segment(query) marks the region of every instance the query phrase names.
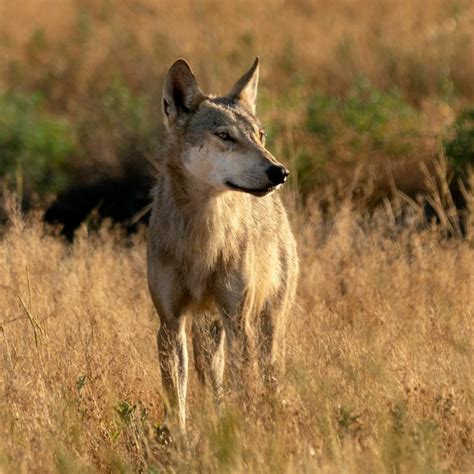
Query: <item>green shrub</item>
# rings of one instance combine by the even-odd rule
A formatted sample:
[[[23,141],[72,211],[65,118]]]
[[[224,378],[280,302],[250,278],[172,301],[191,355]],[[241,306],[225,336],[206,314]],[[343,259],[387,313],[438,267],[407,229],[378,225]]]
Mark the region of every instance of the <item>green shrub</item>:
[[[396,140],[404,140],[402,135],[412,130],[416,116],[415,109],[406,102],[396,88],[386,92],[375,89],[369,82],[362,80],[357,82],[346,99],[342,102],[340,112],[344,122],[348,126],[353,128],[357,133],[368,136],[374,147],[394,146]]]
[[[142,154],[152,153],[156,145],[157,136],[156,127],[158,122],[155,118],[151,106],[149,97],[143,94],[138,94],[133,91],[120,79],[114,79],[110,84],[103,95],[100,99],[100,103],[103,116],[101,118],[103,121],[102,125],[108,129],[115,144],[117,155],[121,158],[137,153]]]
[[[382,91],[375,88],[366,79],[360,79],[354,85],[346,97],[340,98],[319,93],[315,94],[310,100],[307,111],[307,130],[316,135],[327,144],[331,144],[336,139],[348,139],[346,144],[354,151],[358,151],[363,148],[382,151],[390,155],[396,155],[404,153],[409,149],[409,141],[417,127],[417,111],[405,101],[397,89]]]
[[[157,108],[152,106],[154,102],[152,97],[142,92],[131,89],[123,79],[115,78],[105,87],[94,92],[86,106],[80,112],[76,118],[78,133],[83,147],[88,157],[88,164],[100,167],[128,165],[142,166],[145,162],[143,157],[151,157],[155,155],[160,136],[159,129],[161,122]]]
[[[463,176],[466,172],[469,166],[474,166],[474,106],[462,111],[453,124],[453,133],[451,138],[444,140],[444,145],[445,153],[456,174]]]
[[[397,88],[386,90],[377,89],[367,79],[357,79],[345,96],[335,96],[319,91],[306,98],[306,113],[304,127],[307,133],[306,144],[307,153],[299,167],[300,171],[299,181],[303,186],[303,191],[310,190],[318,182],[326,183],[335,181],[346,182],[353,179],[355,168],[370,170],[384,170],[394,162],[407,159],[419,160],[424,146],[423,140],[424,120],[423,114],[410,104]]]
[[[44,111],[42,97],[38,94],[4,93],[0,95],[0,177],[9,185],[15,186],[21,195],[25,185],[41,193],[56,191],[65,185],[71,156],[75,148],[74,132],[65,120],[52,116]]]
[[[338,102],[336,97],[325,94],[318,93],[310,99],[307,112],[307,127],[308,131],[319,136],[321,138],[326,142],[331,141],[335,132],[335,128],[333,122],[338,112]]]

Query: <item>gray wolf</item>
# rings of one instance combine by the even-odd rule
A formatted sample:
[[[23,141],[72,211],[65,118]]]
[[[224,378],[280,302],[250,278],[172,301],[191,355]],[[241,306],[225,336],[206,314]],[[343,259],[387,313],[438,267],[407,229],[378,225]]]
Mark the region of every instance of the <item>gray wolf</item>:
[[[188,316],[192,316],[192,328],[194,359],[200,379],[210,381],[217,397],[221,397],[225,358],[234,377],[254,353],[264,379],[273,382],[281,369],[286,316],[294,299],[298,269],[296,245],[283,204],[275,192],[287,179],[288,171],[265,147],[265,133],[255,114],[259,67],[258,57],[250,69],[238,80],[226,96],[207,95],[200,88],[187,62],[181,58],[171,66],[164,81],[162,107],[167,133],[153,195],[152,214],[150,219],[147,262],[149,291],[160,318],[160,327],[157,338],[162,382],[169,409],[181,428],[185,428],[188,361],[185,327]],[[199,319],[210,314],[217,316],[204,332],[197,329]]]

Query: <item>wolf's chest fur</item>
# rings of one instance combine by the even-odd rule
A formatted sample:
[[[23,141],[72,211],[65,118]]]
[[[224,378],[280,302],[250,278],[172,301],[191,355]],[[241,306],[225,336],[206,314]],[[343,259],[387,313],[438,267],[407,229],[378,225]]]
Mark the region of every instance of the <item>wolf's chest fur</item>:
[[[211,297],[216,288],[229,285],[233,274],[243,272],[246,264],[244,251],[249,243],[248,227],[252,224],[252,204],[248,196],[232,193],[182,202],[170,193],[165,182],[160,182],[156,190],[158,207],[156,216],[157,230],[157,244],[163,263],[170,262],[178,270],[181,282],[186,288],[191,298],[196,302]]]

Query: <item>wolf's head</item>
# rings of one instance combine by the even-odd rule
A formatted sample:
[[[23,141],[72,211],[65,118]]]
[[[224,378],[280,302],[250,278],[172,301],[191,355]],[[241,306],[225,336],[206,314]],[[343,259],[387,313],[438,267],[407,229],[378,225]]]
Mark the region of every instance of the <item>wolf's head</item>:
[[[179,157],[185,169],[195,178],[217,191],[234,190],[245,192],[258,196],[262,196],[274,190],[287,180],[289,171],[279,163],[265,147],[265,132],[255,115],[257,90],[259,71],[259,60],[257,57],[251,68],[235,84],[227,95],[219,97],[209,96],[201,91],[187,62],[180,58],[170,67],[164,82],[162,105],[165,124],[169,132],[181,146]]]

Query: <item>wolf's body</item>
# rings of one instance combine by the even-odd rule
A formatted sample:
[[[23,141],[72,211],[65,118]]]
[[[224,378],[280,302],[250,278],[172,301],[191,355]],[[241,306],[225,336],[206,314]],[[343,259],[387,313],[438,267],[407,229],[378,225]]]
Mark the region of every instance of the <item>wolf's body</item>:
[[[209,378],[218,395],[222,386],[226,343],[229,363],[237,368],[253,351],[252,346],[258,350],[260,367],[267,378],[272,378],[284,348],[285,319],[295,294],[298,267],[295,243],[281,199],[271,192],[286,179],[287,172],[264,147],[261,126],[254,116],[255,99],[258,76],[258,60],[234,87],[228,96],[217,98],[205,96],[198,87],[188,65],[180,59],[169,70],[164,87],[163,108],[168,135],[154,192],[154,200],[149,232],[148,257],[148,276],[150,292],[162,323],[157,337],[163,386],[171,406],[177,406],[180,424],[184,428],[187,375],[187,354],[185,330],[186,315],[192,314],[194,322],[204,311],[216,315],[203,344],[201,331],[193,324],[194,357],[200,378]]]

